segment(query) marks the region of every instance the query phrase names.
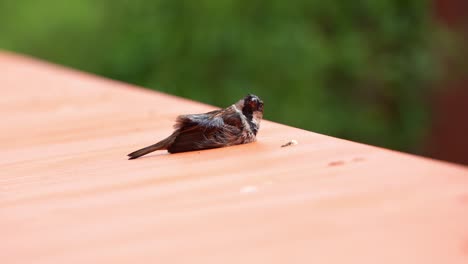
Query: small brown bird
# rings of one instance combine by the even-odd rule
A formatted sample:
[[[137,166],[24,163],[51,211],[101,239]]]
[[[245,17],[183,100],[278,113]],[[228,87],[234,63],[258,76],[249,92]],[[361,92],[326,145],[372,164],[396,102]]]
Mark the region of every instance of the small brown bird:
[[[201,114],[179,115],[176,120],[175,130],[170,136],[160,142],[128,154],[129,159],[135,159],[142,156],[157,150],[168,150],[169,153],[176,153],[197,150],[217,148],[253,142],[259,129],[260,122],[263,117],[263,110],[264,104],[262,100],[255,95],[249,94],[238,102],[224,109],[209,112]]]

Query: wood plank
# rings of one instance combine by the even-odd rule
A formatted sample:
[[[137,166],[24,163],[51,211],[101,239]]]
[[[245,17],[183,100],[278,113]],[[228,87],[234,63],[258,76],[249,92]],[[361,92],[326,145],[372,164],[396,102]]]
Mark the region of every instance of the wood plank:
[[[423,158],[325,136],[267,121],[263,122],[257,143],[220,149],[177,154],[157,153],[137,160],[127,161],[126,153],[154,142],[171,133],[174,118],[179,114],[209,111],[213,107],[64,68],[17,55],[2,52],[0,56],[0,145],[0,235],[0,258],[3,263],[125,263],[146,262],[173,263],[468,263],[468,167]],[[279,147],[293,138],[299,145],[283,148]]]

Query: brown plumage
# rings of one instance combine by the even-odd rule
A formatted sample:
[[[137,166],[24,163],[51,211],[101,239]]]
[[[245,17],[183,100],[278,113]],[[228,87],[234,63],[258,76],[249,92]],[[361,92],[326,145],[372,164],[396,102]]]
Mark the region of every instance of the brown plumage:
[[[157,143],[128,154],[129,159],[134,159],[142,156],[157,150],[168,150],[168,152],[173,153],[215,148],[240,144],[249,143],[256,140],[256,135],[259,129],[260,122],[263,117],[263,101],[258,97],[254,95],[248,95],[236,103],[224,109],[209,112],[201,114],[182,115],[177,117],[176,122],[174,126],[175,130],[170,136]]]

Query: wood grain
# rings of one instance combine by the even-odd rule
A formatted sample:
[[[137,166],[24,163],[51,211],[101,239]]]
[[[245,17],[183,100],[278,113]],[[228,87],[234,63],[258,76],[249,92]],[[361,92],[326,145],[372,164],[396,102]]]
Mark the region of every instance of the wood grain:
[[[204,112],[215,108],[206,105],[79,72],[24,57],[3,52],[0,56],[0,156],[0,258],[2,263],[334,263],[468,263],[468,168],[400,153],[330,137],[270,122],[263,123],[256,143],[220,149],[177,154],[157,153],[137,160],[127,161],[126,153],[155,142],[171,133],[173,121],[178,114]],[[280,148],[291,139],[297,140],[299,144]]]

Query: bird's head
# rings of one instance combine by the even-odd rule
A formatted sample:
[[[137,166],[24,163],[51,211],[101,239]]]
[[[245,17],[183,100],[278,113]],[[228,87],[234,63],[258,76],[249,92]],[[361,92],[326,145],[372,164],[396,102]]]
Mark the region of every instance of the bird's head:
[[[252,94],[250,94],[246,96],[241,100],[237,103],[239,104],[242,111],[246,116],[255,114],[263,114],[264,108],[264,104],[262,100],[257,96]]]
[[[250,94],[241,99],[236,104],[237,109],[239,109],[246,118],[252,129],[255,135],[259,127],[260,123],[263,117],[264,105],[262,100],[258,96]]]

